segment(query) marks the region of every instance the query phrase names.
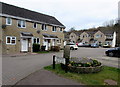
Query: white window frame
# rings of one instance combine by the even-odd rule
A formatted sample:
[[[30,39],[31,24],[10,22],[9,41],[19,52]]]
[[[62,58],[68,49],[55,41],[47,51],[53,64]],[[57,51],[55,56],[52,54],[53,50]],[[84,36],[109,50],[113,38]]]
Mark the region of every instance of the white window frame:
[[[57,42],[59,44],[63,43],[62,42],[62,39],[58,39]]]
[[[101,36],[102,35],[98,34],[97,33],[96,38],[100,38]]]
[[[6,25],[12,25],[12,18],[8,17],[6,19]],[[8,18],[10,18],[10,24],[8,24]]]
[[[47,31],[47,25],[46,24],[42,24],[41,27],[42,31]]]
[[[35,21],[33,24],[33,28],[37,29],[37,23]],[[34,27],[34,24],[36,24],[36,27]]]
[[[6,36],[6,44],[9,45],[16,45],[16,38],[15,36]],[[7,38],[9,37],[10,39],[10,43],[7,43]],[[15,43],[12,43],[12,39],[13,40],[15,40]],[[13,38],[14,38],[15,39],[13,39]]]
[[[58,32],[57,31],[57,27],[55,26],[52,27],[52,32]],[[53,31],[53,30],[54,30],[55,31]]]
[[[40,44],[40,38],[38,37],[33,37],[33,41],[32,39],[33,42],[31,43],[35,44]],[[39,39],[39,43],[37,43],[37,39]],[[36,39],[36,42],[34,43],[34,39]]]
[[[17,23],[18,28],[26,28],[26,21],[25,20],[18,20]],[[20,23],[21,27],[18,26],[19,21],[20,21]],[[24,22],[23,24],[24,21],[25,23],[25,27],[23,27]]]
[[[63,32],[63,30],[62,28],[59,28],[59,31],[62,32]],[[61,31],[61,30],[62,30],[62,31]]]

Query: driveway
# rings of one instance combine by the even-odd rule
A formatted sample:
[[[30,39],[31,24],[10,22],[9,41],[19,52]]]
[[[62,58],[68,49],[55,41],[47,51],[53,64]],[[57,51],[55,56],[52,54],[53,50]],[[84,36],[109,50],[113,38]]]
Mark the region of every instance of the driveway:
[[[21,56],[3,56],[3,61],[2,59],[3,67],[2,65],[3,71],[2,76],[3,81],[3,85],[13,85],[20,80],[24,78],[30,74],[36,71],[41,69],[45,66],[52,64],[52,57],[54,54],[58,56],[63,56],[63,52],[58,52],[60,53],[51,53],[43,54],[31,55],[23,56],[25,55]],[[107,49],[105,48],[79,48],[79,49],[75,51],[71,51],[71,57],[91,57],[99,60],[105,65],[116,67],[118,67],[118,58],[112,58],[105,56],[104,51]]]

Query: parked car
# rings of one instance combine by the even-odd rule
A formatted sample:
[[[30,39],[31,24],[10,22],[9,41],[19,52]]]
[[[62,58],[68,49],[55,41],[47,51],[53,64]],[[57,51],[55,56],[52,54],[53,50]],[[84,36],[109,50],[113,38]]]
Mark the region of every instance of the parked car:
[[[84,44],[83,47],[91,47],[91,45],[89,44]]]
[[[117,48],[112,48],[105,51],[105,53],[107,56],[114,57],[112,56],[120,57],[120,47],[115,47]]]
[[[112,47],[108,44],[104,44],[103,47],[105,48],[109,48]]]
[[[98,44],[94,43],[93,44],[92,42],[91,47],[96,48],[100,47],[99,46]]]
[[[77,50],[78,48],[78,46],[77,45],[73,43],[68,43],[70,44],[66,44],[70,46],[70,50]]]
[[[75,44],[78,46],[78,43]]]
[[[81,47],[85,45],[82,43],[78,43],[78,47]]]

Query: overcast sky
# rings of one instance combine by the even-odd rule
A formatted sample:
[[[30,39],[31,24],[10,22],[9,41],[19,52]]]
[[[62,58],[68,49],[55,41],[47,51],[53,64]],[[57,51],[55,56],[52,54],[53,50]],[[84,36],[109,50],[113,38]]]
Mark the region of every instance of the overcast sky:
[[[92,28],[93,27],[97,27],[103,25],[103,23],[112,19],[116,19],[118,16],[118,4],[119,0],[0,0],[0,1],[17,6],[25,8],[31,10],[35,11],[49,15],[54,16],[63,24],[66,26],[66,30],[68,30],[72,27],[75,27],[76,30]]]

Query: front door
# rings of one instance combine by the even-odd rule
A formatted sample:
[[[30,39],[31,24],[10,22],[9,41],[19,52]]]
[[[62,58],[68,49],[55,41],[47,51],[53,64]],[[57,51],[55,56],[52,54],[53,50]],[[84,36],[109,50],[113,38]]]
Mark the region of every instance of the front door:
[[[55,46],[55,39],[53,39],[52,42],[52,46]]]
[[[27,52],[28,50],[28,39],[21,39],[21,51],[23,51]]]
[[[48,50],[48,40],[46,38],[44,41],[44,46],[46,46],[45,50]]]

